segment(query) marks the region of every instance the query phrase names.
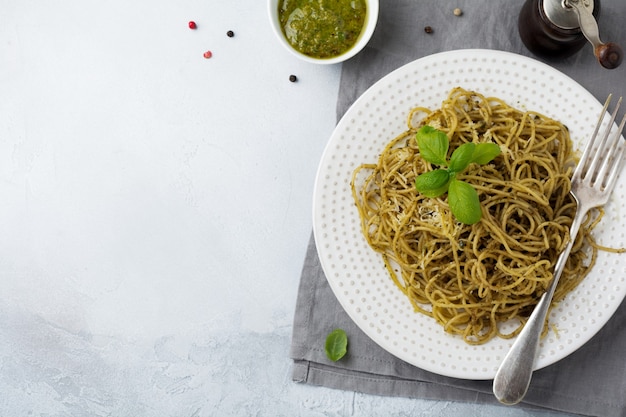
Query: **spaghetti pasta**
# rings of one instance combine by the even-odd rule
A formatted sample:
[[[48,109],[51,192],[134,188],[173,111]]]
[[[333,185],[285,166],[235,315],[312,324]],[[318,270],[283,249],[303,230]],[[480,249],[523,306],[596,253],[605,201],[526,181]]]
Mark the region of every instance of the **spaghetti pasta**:
[[[354,171],[351,184],[353,197],[360,215],[362,231],[371,248],[382,255],[387,270],[395,283],[408,297],[416,311],[434,317],[448,333],[461,335],[468,344],[482,344],[494,337],[510,338],[518,334],[535,305],[550,283],[557,257],[567,243],[576,204],[570,193],[570,177],[576,161],[568,131],[564,125],[536,112],[517,110],[498,98],[487,98],[476,92],[455,88],[438,110],[416,107],[409,112],[407,130],[392,140],[383,150],[376,164],[363,164]],[[413,185],[417,176],[434,168],[420,156],[415,137],[417,130],[426,124],[444,131],[450,139],[450,152],[465,142],[493,142],[500,146],[501,154],[486,166],[473,164],[458,177],[478,190],[483,218],[473,226],[460,223],[451,215],[445,194],[438,198],[429,198],[419,194]],[[582,226],[556,291],[554,302],[558,302],[579,283],[593,266],[599,248],[590,233],[603,214],[598,209]]]

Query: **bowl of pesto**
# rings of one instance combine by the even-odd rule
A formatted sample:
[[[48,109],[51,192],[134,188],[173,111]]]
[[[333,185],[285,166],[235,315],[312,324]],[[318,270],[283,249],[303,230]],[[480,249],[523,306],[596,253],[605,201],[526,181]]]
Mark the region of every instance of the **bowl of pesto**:
[[[374,31],[378,19],[379,5],[379,0],[268,0],[269,15],[272,27],[280,42],[286,49],[304,61],[321,64],[332,64],[342,62],[356,55],[369,41]]]

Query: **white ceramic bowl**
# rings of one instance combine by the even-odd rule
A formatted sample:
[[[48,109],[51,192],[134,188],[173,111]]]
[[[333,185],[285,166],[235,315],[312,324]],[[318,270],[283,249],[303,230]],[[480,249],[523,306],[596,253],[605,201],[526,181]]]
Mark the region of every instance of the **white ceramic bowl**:
[[[298,51],[291,46],[285,37],[280,24],[278,13],[278,5],[281,0],[268,0],[268,9],[271,25],[280,43],[290,52],[299,58],[305,61],[318,64],[333,64],[342,62],[352,57],[362,50],[369,41],[373,33],[377,23],[379,11],[379,0],[365,0],[367,8],[367,12],[363,29],[356,43],[352,47],[342,54],[331,58],[315,58],[304,54]]]

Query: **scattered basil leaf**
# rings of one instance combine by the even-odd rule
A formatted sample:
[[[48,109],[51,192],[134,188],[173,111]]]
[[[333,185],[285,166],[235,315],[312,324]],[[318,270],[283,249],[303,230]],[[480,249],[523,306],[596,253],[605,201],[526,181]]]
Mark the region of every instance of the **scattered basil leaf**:
[[[472,162],[476,163],[480,165],[484,165],[490,162],[497,156],[501,153],[501,149],[497,144],[493,143],[477,143],[472,158]]]
[[[473,156],[476,148],[476,144],[472,143],[465,143],[455,149],[451,156],[449,163],[449,167],[450,171],[455,172],[460,172],[466,169],[473,160]]]
[[[447,164],[446,159],[449,146],[449,139],[445,133],[428,125],[425,125],[420,128],[416,134],[416,138],[421,156],[426,161],[440,166],[444,166]]]
[[[341,329],[336,329],[329,333],[325,342],[325,352],[329,359],[333,361],[337,361],[343,357],[347,352],[347,348],[348,340],[347,335],[345,331]]]
[[[453,215],[462,223],[470,225],[477,223],[481,219],[482,215],[479,198],[476,190],[468,183],[454,179],[451,179],[448,190],[448,202]]]

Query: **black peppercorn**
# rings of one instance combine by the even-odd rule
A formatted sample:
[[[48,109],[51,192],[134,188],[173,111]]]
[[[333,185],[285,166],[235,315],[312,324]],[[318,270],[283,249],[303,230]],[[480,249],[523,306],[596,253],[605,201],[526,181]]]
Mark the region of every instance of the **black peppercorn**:
[[[430,26],[426,26],[424,29],[424,30],[427,34],[431,34],[433,31],[432,27]]]
[[[294,75],[290,75],[289,77],[289,81],[291,82],[295,82],[297,81],[297,77]]]
[[[234,32],[232,30],[228,30],[230,31],[226,31],[228,32],[226,33],[228,37],[232,37],[234,36]]]

